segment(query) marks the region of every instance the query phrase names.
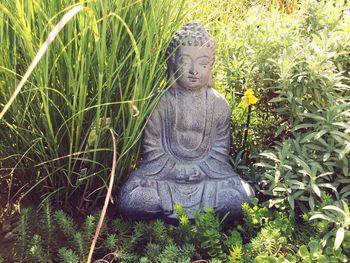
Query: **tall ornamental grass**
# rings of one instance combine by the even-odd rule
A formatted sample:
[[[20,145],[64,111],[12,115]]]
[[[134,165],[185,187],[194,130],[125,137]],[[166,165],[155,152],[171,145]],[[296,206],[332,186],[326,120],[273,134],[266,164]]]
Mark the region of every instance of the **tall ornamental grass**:
[[[112,142],[107,128],[113,128],[117,141],[117,152],[116,185],[122,181],[135,164],[139,153],[139,139],[146,120],[160,95],[158,91],[167,89],[165,66],[165,50],[171,37],[182,23],[184,12],[184,1],[131,0],[119,1],[105,0],[107,1],[79,1],[84,8],[69,21],[49,47],[24,86],[0,122],[0,169],[3,179],[9,181],[9,192],[15,175],[21,180],[22,193],[38,189],[47,197],[54,196],[56,200],[67,204],[71,202],[77,206],[92,205],[106,192],[106,184],[112,161]],[[4,0],[0,4],[0,111],[6,105],[36,54],[51,31],[62,16],[78,4],[70,0]]]

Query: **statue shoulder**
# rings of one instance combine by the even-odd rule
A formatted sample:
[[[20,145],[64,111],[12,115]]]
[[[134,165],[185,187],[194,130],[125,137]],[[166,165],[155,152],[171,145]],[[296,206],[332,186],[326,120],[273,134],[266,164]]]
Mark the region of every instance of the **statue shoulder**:
[[[211,88],[210,91],[214,100],[215,108],[219,110],[220,114],[225,114],[225,116],[227,112],[231,112],[230,106],[226,99],[223,95],[213,88]]]
[[[160,110],[161,110],[165,109],[168,105],[168,101],[172,99],[173,96],[170,92],[170,90],[168,90],[164,92],[160,97],[157,103],[157,104],[156,108]]]

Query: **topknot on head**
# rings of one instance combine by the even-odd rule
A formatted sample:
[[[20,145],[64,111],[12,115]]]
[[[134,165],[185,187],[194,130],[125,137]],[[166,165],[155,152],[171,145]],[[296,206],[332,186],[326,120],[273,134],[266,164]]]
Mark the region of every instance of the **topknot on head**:
[[[185,46],[197,46],[206,47],[212,49],[214,54],[215,48],[215,43],[213,38],[204,28],[199,22],[195,21],[187,23],[180,31],[176,32],[170,43],[166,53],[167,57],[173,54],[180,45]]]

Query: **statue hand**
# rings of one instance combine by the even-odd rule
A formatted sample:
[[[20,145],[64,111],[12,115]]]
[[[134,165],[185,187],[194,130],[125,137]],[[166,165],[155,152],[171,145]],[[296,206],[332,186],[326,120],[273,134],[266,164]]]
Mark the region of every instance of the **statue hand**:
[[[150,187],[154,186],[154,181],[152,180],[150,180],[146,178],[142,178],[140,182],[140,186],[143,187]]]
[[[178,167],[178,168],[174,170],[175,174],[175,180],[178,182],[184,182],[182,183],[189,182],[195,182],[200,181],[202,174],[202,172],[199,167],[193,166],[181,166],[183,167]]]
[[[186,170],[184,166],[179,166],[181,167],[178,167],[174,169],[175,179],[178,182],[184,182],[186,181],[188,177],[186,173]]]
[[[199,181],[202,173],[201,170],[196,167],[195,167],[193,168],[192,168],[190,173],[188,175],[188,181],[190,182],[194,182]]]

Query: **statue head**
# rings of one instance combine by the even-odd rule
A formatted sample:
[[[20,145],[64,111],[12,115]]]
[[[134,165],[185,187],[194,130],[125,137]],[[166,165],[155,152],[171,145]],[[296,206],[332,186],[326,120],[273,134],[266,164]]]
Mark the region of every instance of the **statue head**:
[[[181,29],[180,31],[176,32],[167,50],[168,63],[168,73],[171,82],[175,82],[181,88],[188,90],[199,90],[205,87],[211,87],[211,70],[215,57],[215,43],[213,37],[197,22],[190,22]]]

